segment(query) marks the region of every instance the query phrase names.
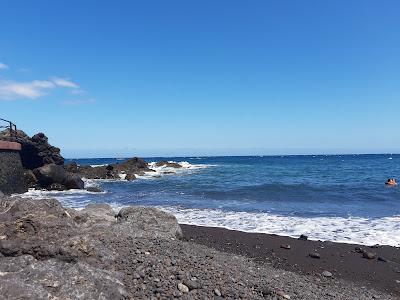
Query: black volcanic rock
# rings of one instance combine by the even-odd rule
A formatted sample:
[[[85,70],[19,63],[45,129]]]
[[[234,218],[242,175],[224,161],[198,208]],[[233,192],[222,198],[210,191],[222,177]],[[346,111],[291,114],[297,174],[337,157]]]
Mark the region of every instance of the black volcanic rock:
[[[145,173],[143,172],[154,171],[149,168],[149,167],[147,162],[140,158],[136,157],[129,159],[119,164],[116,164],[112,165],[117,172],[124,172],[128,174],[130,174],[128,173],[142,175]]]
[[[108,170],[106,166],[99,166],[95,167],[89,166],[78,166],[77,171],[78,174],[83,177],[90,179],[112,179],[117,178],[117,174],[109,170]]]
[[[145,172],[151,172],[155,170],[150,169],[147,162],[139,158],[135,157],[118,164],[114,164],[105,166],[94,166],[96,167],[88,166],[77,166],[77,173],[81,176],[90,179],[120,179],[120,174],[126,174],[126,179],[129,181],[135,180],[137,175],[144,175]],[[66,166],[66,170],[74,170],[75,166],[70,164]]]
[[[22,147],[22,149],[20,153],[23,167],[26,169],[30,169],[32,170],[36,168],[41,167],[47,164],[51,164],[64,165],[64,159],[60,153],[60,149],[49,144],[47,136],[42,133],[38,133],[31,138],[24,132],[18,129],[14,140],[20,143]],[[5,130],[0,133],[0,139],[4,139],[7,140],[11,139],[9,130]]]
[[[82,179],[78,175],[74,174],[67,174],[66,178],[64,179],[63,183],[67,189],[84,189],[84,183]]]
[[[64,167],[59,165],[53,164],[49,164],[42,167],[35,169],[33,172],[38,181],[39,185],[43,188],[50,189],[55,189],[50,187],[54,184],[58,184],[62,185],[67,189],[84,189],[84,183],[80,177],[76,174],[67,172]]]
[[[166,167],[177,168],[181,168],[183,167],[179,164],[175,162],[161,161],[160,161],[155,164],[158,167]]]
[[[78,171],[78,166],[76,162],[72,162],[66,165],[65,166],[66,171],[72,173],[77,173]]]

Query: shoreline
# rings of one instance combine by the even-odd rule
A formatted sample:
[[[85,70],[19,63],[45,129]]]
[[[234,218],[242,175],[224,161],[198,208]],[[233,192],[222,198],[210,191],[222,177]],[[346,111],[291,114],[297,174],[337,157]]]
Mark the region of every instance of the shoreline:
[[[262,233],[251,233],[226,229],[218,227],[211,227],[180,224],[183,232],[184,240],[209,247],[224,252],[243,256],[254,260],[258,263],[268,265],[275,268],[293,272],[302,275],[321,276],[322,272],[329,271],[334,279],[341,279],[378,290],[400,296],[400,248],[389,246],[365,246],[357,244],[340,243],[327,241],[300,240],[295,238]],[[355,248],[360,248],[365,251],[377,255],[374,259],[364,258],[360,250]],[[312,258],[309,253],[319,253],[320,258]],[[281,248],[285,245],[290,245],[290,249]]]

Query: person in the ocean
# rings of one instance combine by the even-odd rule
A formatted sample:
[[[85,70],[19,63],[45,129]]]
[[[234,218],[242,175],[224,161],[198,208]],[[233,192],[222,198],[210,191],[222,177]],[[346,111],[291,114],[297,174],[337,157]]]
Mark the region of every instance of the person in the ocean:
[[[393,186],[397,185],[397,183],[395,179],[393,178],[389,178],[385,184],[389,186]]]

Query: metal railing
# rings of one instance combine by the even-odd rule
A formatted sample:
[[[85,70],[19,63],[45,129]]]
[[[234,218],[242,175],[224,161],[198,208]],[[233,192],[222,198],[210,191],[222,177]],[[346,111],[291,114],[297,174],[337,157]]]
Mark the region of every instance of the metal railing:
[[[0,118],[0,131],[4,131],[2,130],[4,129],[9,131],[8,135],[0,135],[0,139],[12,140],[16,140],[17,138],[17,129],[16,124],[15,124],[12,122],[11,121]]]

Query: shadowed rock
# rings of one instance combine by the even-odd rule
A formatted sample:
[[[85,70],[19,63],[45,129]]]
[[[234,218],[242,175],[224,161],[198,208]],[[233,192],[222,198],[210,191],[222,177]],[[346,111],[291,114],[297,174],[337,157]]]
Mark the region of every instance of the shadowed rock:
[[[44,188],[49,189],[59,189],[61,185],[65,187],[64,189],[84,189],[84,183],[80,177],[76,174],[66,172],[63,166],[58,165],[54,164],[49,164],[42,167],[35,169],[33,172],[38,181],[39,185]],[[57,186],[57,188],[52,188],[52,186]]]
[[[47,164],[51,164],[64,165],[64,159],[60,153],[60,149],[49,144],[47,136],[43,133],[39,133],[30,138],[24,131],[18,130],[15,135],[15,140],[20,143],[22,147],[21,151],[21,155],[22,163],[24,168],[32,170],[36,168],[41,167]],[[6,140],[11,138],[10,132],[7,128],[6,130],[0,132],[0,139],[4,139]]]
[[[178,168],[182,168],[182,167],[179,163],[173,162],[164,161],[160,161],[155,164],[158,167],[163,167]]]

